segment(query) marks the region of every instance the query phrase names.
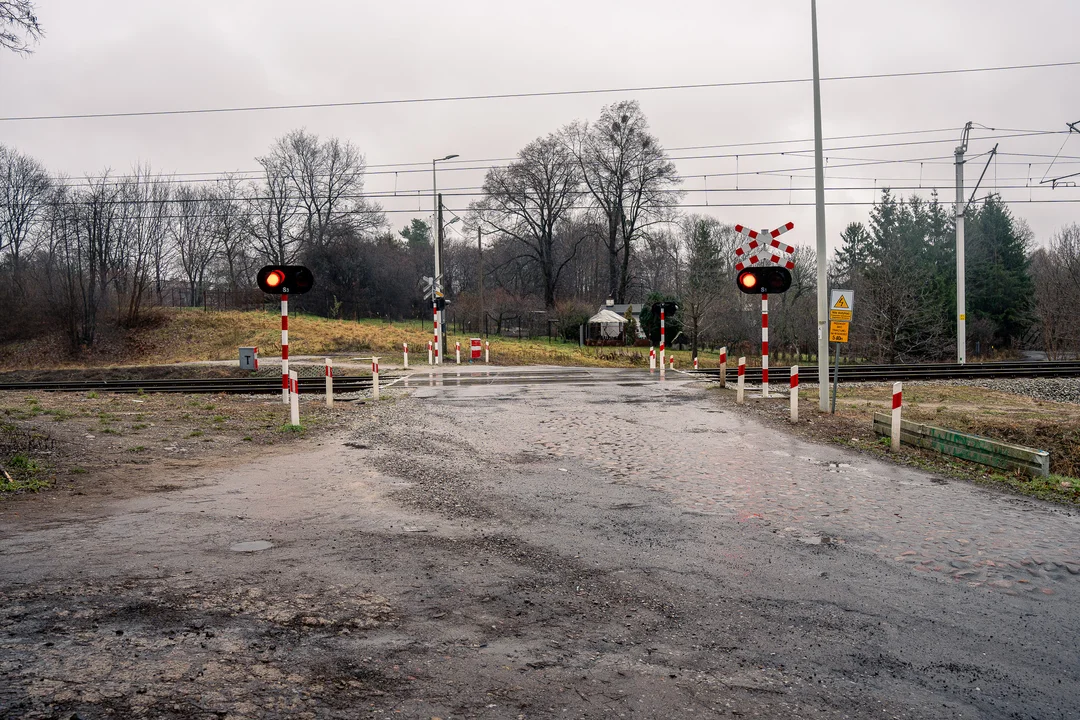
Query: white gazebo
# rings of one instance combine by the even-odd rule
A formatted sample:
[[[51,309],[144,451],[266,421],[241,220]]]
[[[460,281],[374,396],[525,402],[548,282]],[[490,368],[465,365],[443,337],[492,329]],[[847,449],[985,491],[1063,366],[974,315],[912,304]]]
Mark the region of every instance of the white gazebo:
[[[590,336],[598,337],[600,339],[618,339],[622,333],[623,327],[627,322],[626,318],[608,309],[603,309],[587,320],[590,327],[595,325],[599,327],[599,332],[595,335],[590,332]]]

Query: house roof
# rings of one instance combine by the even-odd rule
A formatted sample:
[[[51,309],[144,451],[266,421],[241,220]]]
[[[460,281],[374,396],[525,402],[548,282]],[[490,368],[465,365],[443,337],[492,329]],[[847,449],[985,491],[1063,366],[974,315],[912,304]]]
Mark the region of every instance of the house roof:
[[[630,304],[617,304],[610,306],[602,306],[600,310],[608,310],[623,316],[625,315],[627,308],[631,308],[632,314],[636,315],[640,314],[643,304],[639,303],[632,303]]]
[[[605,308],[589,319],[588,323],[626,323],[627,321],[624,317]]]

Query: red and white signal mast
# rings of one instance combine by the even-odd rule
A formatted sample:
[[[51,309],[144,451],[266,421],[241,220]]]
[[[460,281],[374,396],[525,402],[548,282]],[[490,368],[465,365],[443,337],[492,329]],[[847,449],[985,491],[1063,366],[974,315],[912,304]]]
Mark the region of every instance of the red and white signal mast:
[[[289,403],[290,385],[288,366],[288,294],[301,294],[307,292],[313,287],[314,281],[313,275],[308,268],[301,266],[282,265],[262,267],[257,276],[257,283],[262,291],[271,294],[280,294],[281,299],[282,361],[282,379],[283,403]]]
[[[794,224],[790,222],[774,230],[757,232],[739,225],[735,225],[735,230],[749,238],[748,242],[736,249],[737,263],[735,267],[737,273],[737,285],[740,291],[749,294],[760,293],[762,306],[762,397],[769,397],[768,353],[768,293],[784,293],[791,285],[791,271],[794,267],[793,254],[796,249],[777,240],[779,236],[793,229]]]

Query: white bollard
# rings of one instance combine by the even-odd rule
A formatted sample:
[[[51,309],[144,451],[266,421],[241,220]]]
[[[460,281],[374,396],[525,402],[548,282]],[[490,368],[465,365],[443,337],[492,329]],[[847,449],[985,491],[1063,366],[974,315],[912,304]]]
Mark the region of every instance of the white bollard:
[[[333,380],[332,359],[328,357],[329,358],[325,358],[325,367],[324,371],[325,377],[325,396],[326,394],[325,400],[327,408],[332,408],[334,403]]]
[[[433,365],[433,359],[432,342],[428,341],[427,347],[428,353],[428,361],[429,365]]]
[[[403,342],[403,365],[404,369],[409,369],[408,348],[408,344]]]
[[[798,423],[798,403],[799,399],[798,388],[799,383],[798,376],[798,365],[790,367],[790,417],[792,423]]]
[[[893,385],[892,407],[891,428],[891,450],[898,451],[900,447],[901,421],[902,397],[902,383],[898,382]]]
[[[693,362],[693,368],[695,371],[698,370],[699,366],[698,357],[694,355]]]
[[[490,342],[485,341],[485,363],[490,363]]]
[[[656,357],[655,348],[652,346],[650,346],[649,357],[649,363],[650,371],[656,370]]]
[[[288,376],[289,382],[290,408],[290,424],[296,426],[300,426],[299,403],[299,399],[298,377],[296,371],[290,371]]]
[[[720,368],[720,384],[722,388],[726,388],[726,378],[727,356],[727,350],[726,346],[720,349],[720,355],[718,363],[718,367]]]
[[[675,367],[675,359],[673,354],[669,356],[669,369],[673,371],[674,371]]]
[[[379,357],[372,356],[372,361],[373,394],[373,400],[379,400],[380,395],[379,388]]]
[[[455,343],[456,359],[456,364],[459,365],[461,364],[461,352],[460,343],[459,341]]]
[[[745,375],[745,357],[740,357],[738,360],[737,396],[736,401],[740,405],[744,403]]]

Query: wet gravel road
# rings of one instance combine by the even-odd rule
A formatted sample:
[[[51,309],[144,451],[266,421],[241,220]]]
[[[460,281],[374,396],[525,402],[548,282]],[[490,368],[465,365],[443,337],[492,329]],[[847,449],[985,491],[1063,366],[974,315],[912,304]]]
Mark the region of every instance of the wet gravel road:
[[[0,530],[0,717],[323,718],[760,717],[789,718],[1072,718],[1080,716],[1080,518],[1066,511],[890,465],[838,448],[805,444],[717,403],[716,392],[672,374],[663,385],[641,372],[592,371],[564,384],[547,377],[491,382],[411,377],[409,394],[363,413],[355,426],[309,451],[201,475],[186,488]],[[260,552],[230,552],[234,544],[259,539],[274,545]]]

